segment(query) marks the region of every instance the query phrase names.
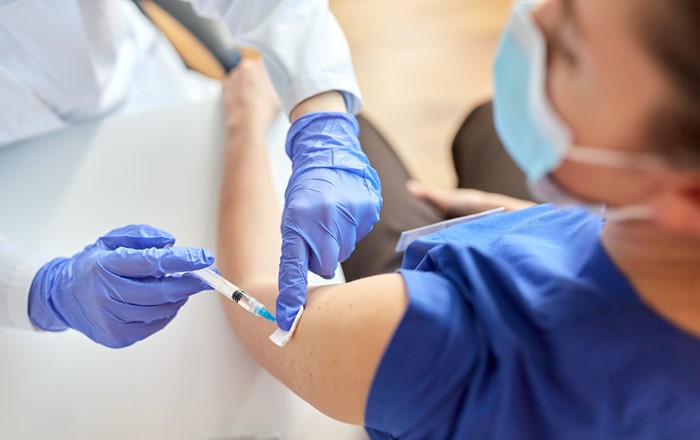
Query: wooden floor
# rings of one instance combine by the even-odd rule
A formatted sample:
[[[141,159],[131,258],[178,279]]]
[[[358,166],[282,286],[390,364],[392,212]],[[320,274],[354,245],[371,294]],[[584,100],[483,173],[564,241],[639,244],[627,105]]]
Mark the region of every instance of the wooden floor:
[[[471,107],[489,98],[491,91],[491,64],[500,32],[507,18],[512,0],[330,0],[330,5],[344,29],[351,45],[356,69],[365,99],[365,112],[384,132],[414,175],[422,180],[444,186],[452,186],[454,179],[449,152],[452,137]]]

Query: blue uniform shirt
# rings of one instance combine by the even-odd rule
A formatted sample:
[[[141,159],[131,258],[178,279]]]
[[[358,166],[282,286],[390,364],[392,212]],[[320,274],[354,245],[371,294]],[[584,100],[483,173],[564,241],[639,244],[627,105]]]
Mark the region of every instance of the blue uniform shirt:
[[[546,205],[455,227],[420,240],[408,248],[401,273],[407,287],[409,306],[379,365],[369,394],[366,412],[366,427],[372,439],[496,439],[579,440],[622,439],[648,440],[700,439],[700,341],[670,324],[647,307],[609,258],[598,239],[603,222],[582,210],[554,210]]]

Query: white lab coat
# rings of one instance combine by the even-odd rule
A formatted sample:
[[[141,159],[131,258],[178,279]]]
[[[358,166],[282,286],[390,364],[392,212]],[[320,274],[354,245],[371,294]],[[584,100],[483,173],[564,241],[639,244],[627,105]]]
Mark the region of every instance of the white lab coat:
[[[217,84],[187,70],[167,42],[129,0],[0,0],[0,147],[62,129],[76,123],[119,113],[195,100],[210,93]],[[187,0],[203,15],[220,21],[240,45],[258,49],[263,55],[272,80],[287,114],[301,101],[324,91],[342,90],[350,112],[357,113],[362,105],[346,39],[329,9],[327,0]],[[12,242],[0,235],[0,326],[33,329],[27,314],[27,299],[32,280],[38,269],[50,259],[48,255]]]

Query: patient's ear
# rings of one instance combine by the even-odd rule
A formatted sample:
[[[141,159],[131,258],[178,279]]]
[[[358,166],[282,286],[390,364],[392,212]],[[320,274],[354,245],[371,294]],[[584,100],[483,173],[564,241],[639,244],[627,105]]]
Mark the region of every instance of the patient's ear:
[[[667,187],[655,200],[653,206],[657,221],[663,226],[671,230],[682,233],[691,234],[700,238],[700,172],[696,171],[695,172],[672,177],[667,183]]]

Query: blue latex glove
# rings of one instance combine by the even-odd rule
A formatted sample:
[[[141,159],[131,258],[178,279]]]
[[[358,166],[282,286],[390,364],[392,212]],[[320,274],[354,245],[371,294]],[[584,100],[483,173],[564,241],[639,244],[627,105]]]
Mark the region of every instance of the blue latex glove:
[[[361,149],[359,141],[359,125],[355,117],[346,113],[312,113],[299,118],[292,126],[288,135],[286,147],[287,153],[292,160],[293,170],[285,195],[285,206],[282,222],[282,253],[279,276],[279,295],[277,299],[276,317],[279,327],[284,330],[289,330],[300,308],[306,302],[307,280],[307,269],[329,280],[333,277],[339,262],[345,261],[354,250],[356,243],[367,235],[378,220],[382,202],[380,180]]]
[[[50,331],[59,331],[71,328],[79,331],[97,343],[114,348],[126,347],[153,334],[169,323],[191,295],[210,288],[193,275],[168,275],[208,267],[214,262],[214,258],[207,250],[196,248],[171,248],[176,239],[168,233],[146,225],[131,225],[112,231],[70,258],[58,258],[44,265],[35,276],[29,294],[29,317],[36,327]]]

